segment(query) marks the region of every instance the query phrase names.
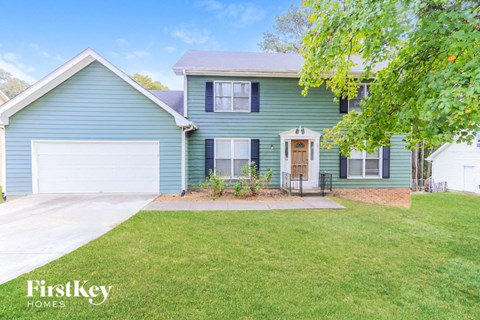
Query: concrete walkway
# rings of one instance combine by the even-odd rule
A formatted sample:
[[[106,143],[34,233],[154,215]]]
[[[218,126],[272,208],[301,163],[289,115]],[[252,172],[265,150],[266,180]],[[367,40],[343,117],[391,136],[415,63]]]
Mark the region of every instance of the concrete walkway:
[[[215,211],[238,210],[286,210],[309,209],[345,209],[345,207],[325,197],[305,197],[298,201],[223,201],[219,200],[215,201],[182,201],[160,202],[152,202],[145,206],[142,210],[175,211],[181,211],[185,210],[198,211]]]
[[[75,194],[73,195],[35,195],[23,197],[0,205],[0,284],[17,277],[22,274],[33,270],[74,250],[105,233],[135,214],[143,207],[154,199],[157,195],[153,194]]]

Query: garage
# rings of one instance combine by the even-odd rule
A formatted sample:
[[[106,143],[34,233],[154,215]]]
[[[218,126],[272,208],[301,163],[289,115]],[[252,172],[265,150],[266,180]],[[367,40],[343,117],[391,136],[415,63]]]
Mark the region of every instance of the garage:
[[[32,141],[32,178],[33,193],[87,193],[110,192],[132,192],[159,193],[160,187],[160,147],[158,141]]]

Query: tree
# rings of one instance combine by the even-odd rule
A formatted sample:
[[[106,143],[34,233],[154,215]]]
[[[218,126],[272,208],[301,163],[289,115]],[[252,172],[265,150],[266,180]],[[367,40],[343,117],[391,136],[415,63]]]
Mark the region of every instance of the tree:
[[[346,155],[353,149],[370,151],[382,145],[387,145],[393,134],[404,134],[410,148],[423,144],[427,150],[444,142],[471,142],[476,131],[480,130],[480,3],[472,1],[446,0],[386,0],[382,1],[366,0],[310,0],[305,3],[312,9],[310,20],[313,24],[306,34],[301,52],[305,59],[299,83],[304,86],[304,94],[308,94],[308,88],[317,87],[325,83],[337,97],[355,97],[357,90],[356,81],[368,81],[376,76],[370,88],[371,95],[362,102],[360,114],[349,113],[334,127],[326,130],[323,141],[325,147],[339,146],[342,153]],[[365,72],[357,77],[351,75],[354,54],[360,56],[365,66]],[[382,62],[386,65],[382,70],[374,69]],[[322,78],[326,74],[331,74],[330,78]]]
[[[30,86],[28,83],[20,79],[14,77],[8,72],[2,69],[0,69],[0,90],[6,94],[10,99],[14,97],[25,90]]]
[[[148,90],[168,90],[170,89],[166,86],[165,86],[158,81],[154,81],[151,77],[137,73],[130,77],[143,87]]]
[[[275,31],[274,33],[268,32],[263,32],[263,41],[258,44],[262,50],[270,52],[295,53],[299,51],[301,47],[304,34],[309,25],[308,22],[308,8],[295,5],[292,4],[287,12],[282,16],[276,16],[276,23],[274,27]]]

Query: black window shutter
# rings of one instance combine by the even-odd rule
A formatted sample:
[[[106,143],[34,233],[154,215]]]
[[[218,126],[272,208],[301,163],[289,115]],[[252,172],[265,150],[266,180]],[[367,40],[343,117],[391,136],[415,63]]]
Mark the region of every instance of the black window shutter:
[[[383,147],[382,164],[382,178],[390,178],[390,146],[385,146]]]
[[[259,83],[257,82],[252,82],[251,85],[251,112],[259,112],[260,106],[259,86]]]
[[[346,98],[340,97],[339,112],[344,114],[348,113],[348,99]]]
[[[346,179],[347,177],[347,157],[346,157],[341,154],[340,153],[339,162],[339,178]]]
[[[205,91],[205,112],[214,112],[214,103],[213,82],[206,82]]]
[[[251,139],[251,158],[250,160],[256,164],[257,170],[260,170],[260,140],[258,139]]]
[[[208,177],[209,175],[210,170],[214,170],[214,139],[205,139],[205,177]]]

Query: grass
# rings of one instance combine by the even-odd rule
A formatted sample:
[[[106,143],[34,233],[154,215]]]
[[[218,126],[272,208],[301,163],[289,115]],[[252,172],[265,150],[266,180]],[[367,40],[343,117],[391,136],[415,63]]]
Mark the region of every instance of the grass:
[[[77,319],[141,319],[145,318],[206,319],[480,319],[480,197],[457,194],[424,194],[413,196],[411,210],[341,201],[348,209],[340,211],[197,212],[141,212],[109,233],[68,255],[30,273],[0,286],[0,318]],[[27,308],[26,279],[42,279],[52,284],[84,279],[98,285],[113,285],[111,295],[102,306],[91,306],[84,298],[65,298],[65,308]]]

